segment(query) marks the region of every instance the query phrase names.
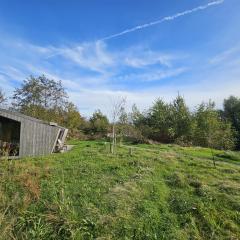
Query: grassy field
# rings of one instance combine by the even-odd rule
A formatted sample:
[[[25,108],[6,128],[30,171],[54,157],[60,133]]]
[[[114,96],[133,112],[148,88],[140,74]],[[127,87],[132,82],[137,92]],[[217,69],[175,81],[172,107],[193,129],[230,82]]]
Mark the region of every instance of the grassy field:
[[[0,239],[102,239],[217,239],[240,239],[240,153],[214,151],[216,162],[216,168],[213,164],[211,150],[199,148],[184,148],[173,145],[136,145],[131,156],[127,147],[119,147],[114,155],[109,154],[108,146],[101,142],[71,142],[77,144],[71,152],[43,157],[13,161],[1,160],[0,167]]]

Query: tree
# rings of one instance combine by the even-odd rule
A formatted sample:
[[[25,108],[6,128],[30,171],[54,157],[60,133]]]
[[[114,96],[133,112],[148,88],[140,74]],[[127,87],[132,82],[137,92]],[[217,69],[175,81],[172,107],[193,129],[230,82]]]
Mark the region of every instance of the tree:
[[[120,138],[120,142],[124,141],[123,140],[124,135],[125,137],[129,135],[130,128],[128,127],[130,126],[129,121],[129,116],[127,112],[126,111],[125,106],[122,106],[120,110],[119,117],[118,121],[116,125],[117,129],[116,130],[118,136],[119,134]]]
[[[219,112],[215,110],[215,104],[209,100],[209,103],[204,103],[200,104],[194,116],[194,121],[193,140],[194,144],[199,146],[212,148],[219,149],[232,149],[234,146],[234,137],[233,132],[229,123],[221,119]]]
[[[185,141],[189,141],[190,136],[191,132],[191,114],[185,102],[184,98],[178,95],[172,103],[166,103],[161,99],[157,99],[154,104],[149,110],[148,112],[144,114],[140,113],[138,109],[134,105],[131,115],[133,124],[139,128],[141,128],[142,134],[147,138],[166,143],[173,142],[177,140]]]
[[[72,137],[75,137],[75,133],[80,131],[80,130],[84,124],[84,120],[79,112],[77,108],[74,104],[70,102],[70,103],[67,104],[66,108],[66,112],[64,116],[64,126],[71,130],[70,131],[69,135]]]
[[[200,104],[195,113],[191,113],[187,106],[183,97],[179,95],[171,103],[167,103],[160,99],[156,100],[152,107],[144,114],[142,113],[134,106],[131,116],[132,122],[135,127],[140,130],[144,137],[161,142],[169,143],[174,142],[180,144],[189,145],[193,144],[199,146],[220,149],[232,149],[234,145],[234,132],[231,128],[231,124],[227,120],[222,118],[220,112],[215,109],[215,104],[212,102]]]
[[[6,100],[5,95],[0,87],[0,104],[4,103]]]
[[[239,151],[240,147],[240,98],[234,97],[235,96],[230,96],[229,98],[224,100],[224,105],[223,103],[224,108],[223,113],[223,117],[229,121],[231,123],[233,128],[236,132],[237,141],[237,145],[236,146]]]
[[[22,113],[27,114],[31,116],[36,117],[38,108],[42,107],[41,106],[42,101],[41,97],[42,87],[38,78],[33,78],[35,77],[31,76],[26,80],[25,80],[20,88],[16,88],[14,92],[13,98],[14,102],[13,101],[13,106],[22,112]]]
[[[135,138],[135,141],[139,142],[143,142],[145,139],[150,137],[151,129],[149,125],[149,113],[147,112],[140,112],[135,103],[132,107],[132,110],[130,114],[130,122],[134,127],[134,129],[132,129],[133,138]]]
[[[171,103],[172,121],[174,137],[175,141],[188,142],[190,141],[191,129],[191,114],[187,106],[183,97],[179,95],[174,99],[174,100],[172,104]]]
[[[157,141],[166,142],[164,143],[172,142],[174,138],[175,133],[173,127],[172,120],[173,116],[172,109],[171,105],[166,103],[161,99],[158,99],[154,104],[152,108],[150,109],[147,123],[150,127],[151,129],[150,138]]]
[[[42,76],[36,77],[31,76],[22,82],[24,83],[20,87],[15,89],[13,96],[13,107],[22,113],[30,116],[44,120],[49,122],[51,121],[56,122],[61,125],[70,129],[70,134],[72,137],[74,132],[81,128],[81,124],[83,124],[83,120],[76,106],[72,103],[68,101],[68,96],[63,86],[61,81],[57,81],[48,78],[43,75]]]
[[[13,106],[17,109],[24,114],[34,117],[42,119],[48,121],[52,121],[63,122],[64,111],[68,103],[68,97],[66,92],[62,85],[61,81],[56,81],[48,78],[43,75],[42,76],[36,77],[31,76],[23,82],[20,88],[16,88],[13,95]]]
[[[119,118],[121,114],[122,109],[125,108],[126,102],[126,98],[122,97],[120,97],[116,99],[112,99],[111,104],[111,108],[112,125],[112,153],[114,153],[114,149],[116,144],[116,124],[119,119]]]
[[[98,110],[96,111],[95,111],[89,121],[90,123],[90,132],[93,134],[98,134],[103,135],[107,134],[109,125],[109,122],[106,116],[99,110]]]
[[[136,104],[133,104],[131,113],[130,114],[131,123],[136,126],[137,126],[143,117],[142,114],[137,107]]]

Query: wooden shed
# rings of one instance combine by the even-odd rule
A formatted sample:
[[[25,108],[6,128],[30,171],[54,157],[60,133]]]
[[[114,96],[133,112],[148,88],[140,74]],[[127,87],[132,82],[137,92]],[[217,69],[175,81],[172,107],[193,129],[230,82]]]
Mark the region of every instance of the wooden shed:
[[[68,129],[61,127],[54,123],[48,123],[41,120],[37,119],[21,114],[21,113],[0,108],[0,150],[1,148],[0,156],[4,154],[4,150],[7,151],[9,156],[23,157],[28,156],[36,156],[49,154],[55,152],[60,151],[64,144],[68,131]]]

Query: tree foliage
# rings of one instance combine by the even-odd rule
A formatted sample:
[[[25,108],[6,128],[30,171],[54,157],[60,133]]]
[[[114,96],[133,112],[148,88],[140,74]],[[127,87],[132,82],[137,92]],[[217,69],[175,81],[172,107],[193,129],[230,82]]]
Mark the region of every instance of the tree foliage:
[[[188,107],[187,106],[183,97],[179,95],[174,99],[174,100],[171,106],[172,110],[172,121],[174,136],[175,139],[185,138],[186,142],[187,141],[191,134],[191,123],[192,119],[191,114]]]
[[[232,96],[224,100],[224,107],[222,111],[215,109],[215,105],[212,101],[198,105],[195,111],[190,111],[183,97],[179,95],[170,103],[166,102],[159,98],[153,104],[150,108],[142,112],[133,104],[131,113],[126,112],[126,98],[119,98],[112,102],[111,106],[112,110],[110,114],[112,119],[111,124],[107,117],[99,110],[95,111],[89,120],[84,119],[79,112],[76,106],[68,100],[68,96],[61,82],[50,79],[43,75],[38,77],[31,76],[24,81],[20,87],[15,89],[13,96],[13,107],[24,114],[47,121],[53,121],[70,129],[70,136],[85,134],[92,136],[94,135],[102,137],[107,135],[111,127],[112,133],[112,145],[116,145],[116,137],[128,137],[137,141],[153,140],[164,143],[177,143],[183,145],[194,145],[219,149],[230,149],[234,148],[236,143],[239,150],[240,148],[240,98]],[[2,90],[0,90],[0,103],[4,102],[5,98]]]
[[[183,97],[179,95],[170,103],[166,103],[162,99],[158,99],[149,110],[147,114],[140,113],[135,106],[132,112],[133,119],[132,123],[139,129],[141,130],[143,136],[163,143],[176,143],[184,145],[194,145],[219,149],[232,149],[235,143],[234,132],[231,127],[231,123],[225,119],[224,120],[215,108],[215,104],[212,102],[199,104],[195,112],[191,112],[187,106]]]
[[[184,98],[179,95],[174,99],[172,103],[165,103],[162,99],[158,99],[150,109],[147,115],[147,118],[144,122],[145,128],[148,124],[149,128],[151,128],[147,130],[150,132],[149,137],[155,140],[168,143],[168,142],[172,142],[177,139],[187,140],[191,133],[191,115],[189,110],[185,102]]]
[[[0,87],[0,104],[4,103],[6,100],[6,98],[4,93],[2,89]]]
[[[105,135],[107,134],[109,126],[109,122],[107,117],[99,110],[98,110],[93,113],[94,114],[90,117],[89,122],[90,123],[89,126],[88,133],[94,134]]]
[[[148,117],[147,122],[151,128],[150,137],[155,140],[165,142],[171,142],[174,136],[172,121],[172,110],[171,106],[160,99],[158,99],[150,110],[148,114]]]
[[[36,77],[31,76],[27,79],[23,81],[22,85],[18,88],[15,89],[13,96],[13,107],[21,112],[21,113],[37,118],[50,122],[50,121],[57,122],[58,124],[69,128],[71,134],[71,130],[79,129],[82,121],[82,117],[74,104],[68,101],[68,96],[63,86],[61,81],[57,81],[48,78],[43,75],[42,76]]]
[[[200,104],[194,116],[193,131],[193,141],[194,145],[197,145],[205,147],[209,147],[219,149],[232,149],[234,146],[234,137],[233,132],[229,123],[221,119],[219,112],[215,110],[215,106],[213,102],[210,101],[209,103],[204,103]]]
[[[229,98],[224,100],[224,106],[223,115],[228,121],[232,123],[232,126],[235,131],[236,131],[237,145],[237,149],[240,149],[240,98],[234,97],[235,96],[230,96]]]
[[[22,85],[18,88],[15,89],[13,96],[13,106],[18,109],[22,112],[26,114],[30,115],[34,117],[38,117],[40,116],[45,118],[49,117],[49,113],[43,116],[43,111],[50,110],[55,113],[59,112],[60,113],[66,106],[68,98],[67,94],[63,86],[61,81],[57,81],[50,79],[43,75],[42,76],[36,77],[31,76],[27,79],[23,81]]]

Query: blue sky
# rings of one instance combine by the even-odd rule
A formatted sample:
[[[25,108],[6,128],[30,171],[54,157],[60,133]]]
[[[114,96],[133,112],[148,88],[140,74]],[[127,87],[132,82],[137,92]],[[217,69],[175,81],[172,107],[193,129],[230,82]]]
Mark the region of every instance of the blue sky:
[[[240,0],[234,0],[180,0],[90,0],[86,1],[74,0],[50,0],[34,1],[28,0],[0,0],[0,86],[9,97],[15,88],[19,86],[23,80],[31,74],[35,76],[44,74],[57,80],[61,79],[69,94],[71,99],[78,107],[81,113],[87,116],[96,109],[100,108],[107,113],[111,99],[120,96],[127,97],[128,106],[135,103],[142,109],[149,107],[156,98],[160,97],[167,101],[171,101],[180,91],[191,108],[202,101],[207,101],[211,98],[220,108],[224,98],[232,94],[240,96]],[[155,24],[149,24],[157,21],[162,21]]]

